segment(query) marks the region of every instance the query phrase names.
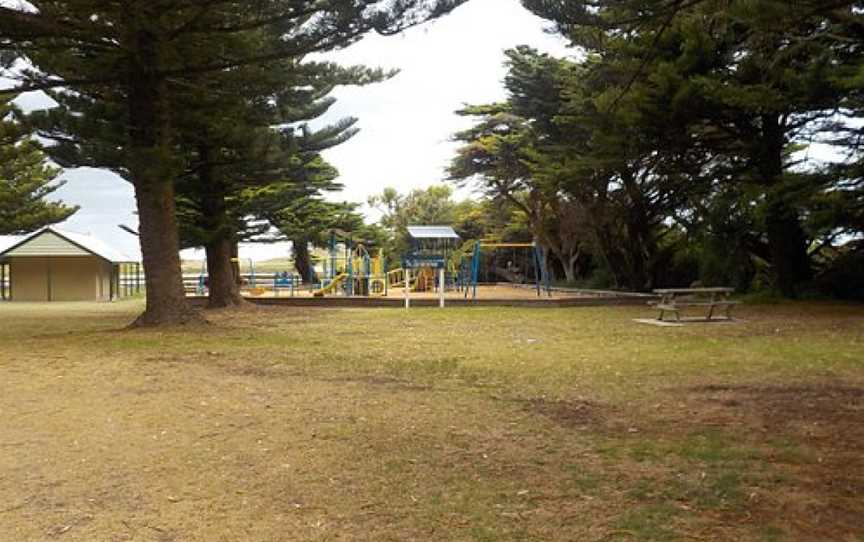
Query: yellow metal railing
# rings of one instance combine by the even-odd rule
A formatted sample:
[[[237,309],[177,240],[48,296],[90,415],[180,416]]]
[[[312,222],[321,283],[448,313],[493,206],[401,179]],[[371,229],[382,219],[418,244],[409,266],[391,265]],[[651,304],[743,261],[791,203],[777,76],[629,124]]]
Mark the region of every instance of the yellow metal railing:
[[[389,271],[387,274],[387,278],[388,284],[392,287],[399,287],[404,286],[405,276],[405,271],[403,268],[400,268]]]

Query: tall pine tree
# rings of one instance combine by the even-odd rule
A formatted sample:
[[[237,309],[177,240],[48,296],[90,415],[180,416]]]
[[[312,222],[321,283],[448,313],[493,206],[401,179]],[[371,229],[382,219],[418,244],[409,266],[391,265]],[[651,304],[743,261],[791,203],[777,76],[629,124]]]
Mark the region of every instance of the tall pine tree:
[[[55,181],[61,170],[48,164],[47,159],[19,122],[13,119],[21,113],[7,100],[0,100],[0,235],[28,233],[45,226],[61,222],[76,212],[79,208],[44,199],[65,183]]]
[[[15,92],[63,87],[101,103],[122,104],[126,142],[124,149],[129,176],[135,189],[142,254],[146,280],[147,308],[137,321],[142,325],[176,324],[198,319],[185,298],[179,259],[179,243],[175,204],[175,181],[183,165],[177,154],[172,94],[185,85],[196,85],[199,74],[229,71],[246,65],[261,64],[347,46],[369,32],[392,33],[455,9],[463,0],[407,0],[398,2],[354,0],[284,2],[280,0],[201,2],[186,0],[136,0],[120,3],[95,3],[90,0],[31,0],[28,7],[0,6],[0,55],[12,54],[31,63],[35,69],[23,71]],[[248,39],[251,32],[259,39]]]

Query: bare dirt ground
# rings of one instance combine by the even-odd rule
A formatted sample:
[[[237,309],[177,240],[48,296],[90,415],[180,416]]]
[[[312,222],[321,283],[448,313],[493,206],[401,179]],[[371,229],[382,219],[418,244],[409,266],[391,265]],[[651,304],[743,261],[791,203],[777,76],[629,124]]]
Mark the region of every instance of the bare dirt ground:
[[[511,285],[503,284],[489,284],[479,285],[477,289],[477,299],[521,300],[544,299],[563,299],[593,297],[600,295],[582,292],[555,290],[549,295],[544,291],[539,297],[535,288],[521,285]],[[257,289],[246,288],[243,294],[253,297],[291,297],[290,289],[280,289],[276,291],[268,287]],[[408,296],[412,299],[436,299],[440,296],[434,291],[411,291]],[[445,293],[445,298],[450,300],[465,299],[466,295],[464,291],[450,290]],[[404,290],[397,287],[389,290],[387,297],[401,300],[404,296]],[[298,289],[294,291],[294,296],[305,297],[312,297],[312,291],[308,289]],[[343,293],[331,294],[325,297],[341,297]],[[471,299],[473,293],[469,292],[467,298]]]
[[[210,326],[164,332],[120,330],[139,306],[62,304],[54,306],[0,305],[0,541],[564,540],[864,540],[864,425],[864,309],[851,305],[789,305],[741,307],[746,324],[660,328],[631,324],[644,308],[537,309],[355,310],[250,309],[209,314]]]

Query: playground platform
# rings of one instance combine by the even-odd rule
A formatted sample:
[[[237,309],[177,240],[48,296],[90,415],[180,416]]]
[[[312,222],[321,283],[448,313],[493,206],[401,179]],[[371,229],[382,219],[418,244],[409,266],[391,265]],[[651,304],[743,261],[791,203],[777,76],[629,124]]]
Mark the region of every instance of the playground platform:
[[[562,307],[624,305],[644,305],[655,296],[611,291],[553,288],[551,297],[544,292],[539,298],[535,288],[505,284],[478,285],[477,299],[466,298],[464,292],[454,291],[447,292],[445,296],[445,306],[499,306],[547,308]],[[325,308],[342,307],[364,308],[371,307],[404,307],[403,291],[393,288],[388,296],[348,297],[341,295],[332,295],[324,297],[314,297],[309,290],[296,290],[293,296],[287,291],[267,291],[245,296],[248,301],[260,305],[272,306],[317,307]],[[437,307],[439,302],[438,294],[434,292],[410,292],[411,307]],[[206,303],[206,296],[193,296],[189,299],[196,305]]]

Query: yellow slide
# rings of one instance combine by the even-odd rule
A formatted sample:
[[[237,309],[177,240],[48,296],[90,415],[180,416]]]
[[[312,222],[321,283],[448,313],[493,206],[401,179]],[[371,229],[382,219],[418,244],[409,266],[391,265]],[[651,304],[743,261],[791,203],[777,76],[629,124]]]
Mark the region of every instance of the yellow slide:
[[[314,291],[313,294],[316,297],[322,297],[330,293],[334,293],[338,287],[346,281],[348,277],[348,273],[343,273],[338,275],[326,286],[320,289]]]

